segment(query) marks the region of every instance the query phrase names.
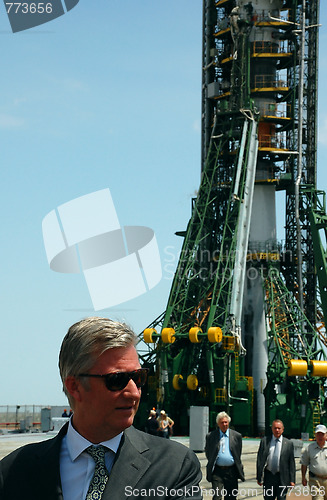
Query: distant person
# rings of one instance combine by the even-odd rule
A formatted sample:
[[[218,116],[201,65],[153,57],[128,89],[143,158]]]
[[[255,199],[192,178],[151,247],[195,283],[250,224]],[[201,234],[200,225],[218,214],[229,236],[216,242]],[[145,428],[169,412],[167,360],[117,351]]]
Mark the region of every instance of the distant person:
[[[168,420],[169,424],[169,437],[173,436],[173,431],[174,421],[167,415]]]
[[[152,435],[158,436],[159,424],[157,420],[156,411],[154,410],[150,410],[150,414],[148,419],[145,425],[145,432]]]
[[[214,491],[213,500],[219,500],[224,496],[224,500],[232,500],[237,497],[238,487],[238,479],[245,480],[244,476],[243,467],[241,460],[242,446],[242,438],[241,434],[229,428],[231,420],[230,416],[225,412],[219,412],[216,419],[218,428],[207,435],[206,438],[205,453],[208,461],[207,466],[207,480],[212,483]],[[227,494],[223,496],[223,489]]]
[[[289,491],[288,487],[293,487],[295,484],[295,475],[296,471],[295,467],[294,450],[293,443],[283,436],[284,426],[281,420],[277,419],[273,421],[271,426],[272,434],[261,439],[257,457],[257,482],[260,486],[263,485],[263,495],[265,500],[284,500]]]
[[[161,410],[160,415],[158,418],[159,426],[159,430],[158,435],[165,438],[169,439],[170,435],[172,435],[172,430],[174,423],[174,421],[166,414],[165,410]]]
[[[307,468],[309,468],[309,483],[310,493],[313,499],[321,500],[323,499],[327,500],[327,446],[326,442],[327,438],[327,430],[326,426],[321,424],[316,426],[315,431],[315,441],[311,443],[303,450],[300,461],[301,465],[302,483],[303,486],[307,486],[308,482],[306,476]]]
[[[200,464],[195,454],[185,446],[147,434],[132,427],[134,417],[139,405],[142,387],[146,383],[147,369],[141,368],[135,346],[139,339],[127,325],[104,318],[93,317],[85,319],[71,326],[62,343],[59,358],[60,372],[64,390],[74,413],[54,438],[19,448],[0,461],[0,500],[121,500],[143,496],[167,499],[173,498],[176,491],[183,493],[177,498],[198,500],[202,498],[199,483],[201,479]]]
[[[66,418],[70,417],[69,416],[66,409],[65,408],[63,414],[62,412],[62,417]]]

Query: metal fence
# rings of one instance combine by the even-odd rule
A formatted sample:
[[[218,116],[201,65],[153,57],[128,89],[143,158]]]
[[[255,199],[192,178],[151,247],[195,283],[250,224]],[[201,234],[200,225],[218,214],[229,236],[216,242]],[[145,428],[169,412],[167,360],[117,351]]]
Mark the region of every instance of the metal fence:
[[[41,429],[41,410],[48,407],[51,411],[51,417],[60,417],[65,409],[69,410],[69,406],[35,405],[0,405],[0,431],[6,431],[21,430],[19,431],[33,430],[37,431]]]

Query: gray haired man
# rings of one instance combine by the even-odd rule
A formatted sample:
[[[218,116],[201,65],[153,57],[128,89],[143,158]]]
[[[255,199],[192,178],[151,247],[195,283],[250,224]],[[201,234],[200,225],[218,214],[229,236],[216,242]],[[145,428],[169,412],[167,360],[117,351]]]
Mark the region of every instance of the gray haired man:
[[[202,498],[199,482],[201,478],[200,466],[197,457],[185,446],[144,433],[132,427],[134,417],[139,405],[142,386],[146,384],[147,370],[140,366],[136,349],[137,337],[127,325],[104,318],[93,317],[85,319],[71,326],[62,343],[59,359],[60,372],[64,389],[73,410],[73,416],[55,438],[20,448],[0,461],[0,499],[7,500],[115,500],[132,499],[141,496],[169,499],[177,490],[179,498],[198,500]]]
[[[242,438],[241,434],[229,428],[231,419],[226,412],[219,412],[216,419],[217,428],[206,436],[206,441],[205,452],[208,460],[207,467],[207,480],[213,484],[214,494],[213,500],[220,500],[223,496],[225,500],[232,500],[236,498],[238,493],[238,479],[244,480],[243,466],[241,461],[242,445]]]

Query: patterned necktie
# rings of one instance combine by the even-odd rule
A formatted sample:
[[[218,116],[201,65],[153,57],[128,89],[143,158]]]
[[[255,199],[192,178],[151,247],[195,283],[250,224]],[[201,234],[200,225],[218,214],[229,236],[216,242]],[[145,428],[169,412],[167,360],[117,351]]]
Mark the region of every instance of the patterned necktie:
[[[101,445],[97,447],[95,446],[90,446],[86,451],[91,455],[95,462],[95,469],[94,474],[92,479],[87,493],[86,500],[100,500],[102,496],[104,490],[109,477],[108,472],[105,465],[105,454],[108,449]]]
[[[278,472],[279,468],[279,461],[280,447],[280,443],[279,439],[275,439],[275,445],[272,457],[271,464],[271,471],[274,475],[275,474]]]

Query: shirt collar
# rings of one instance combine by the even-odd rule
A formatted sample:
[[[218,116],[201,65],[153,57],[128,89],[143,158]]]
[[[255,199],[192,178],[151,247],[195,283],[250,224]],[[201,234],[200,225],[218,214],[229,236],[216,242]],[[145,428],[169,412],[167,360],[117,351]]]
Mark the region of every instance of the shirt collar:
[[[272,437],[271,443],[274,444],[277,440],[278,439],[280,443],[282,443],[283,437],[283,435],[282,435],[278,438],[276,438],[273,434]]]
[[[74,428],[72,424],[72,419],[70,419],[67,432],[66,439],[67,447],[70,457],[72,461],[76,460],[87,448],[93,444],[77,432]],[[122,435],[120,432],[118,435],[109,440],[99,443],[116,453],[118,449]]]
[[[224,435],[225,436],[229,438],[229,427],[225,433],[224,433],[220,430],[222,429],[219,429],[220,433],[220,437],[221,439]]]
[[[316,442],[318,441],[313,441],[316,443],[316,447],[319,449],[322,449],[327,448],[327,441],[325,441],[325,442],[323,446],[324,447],[320,447],[318,443]]]

